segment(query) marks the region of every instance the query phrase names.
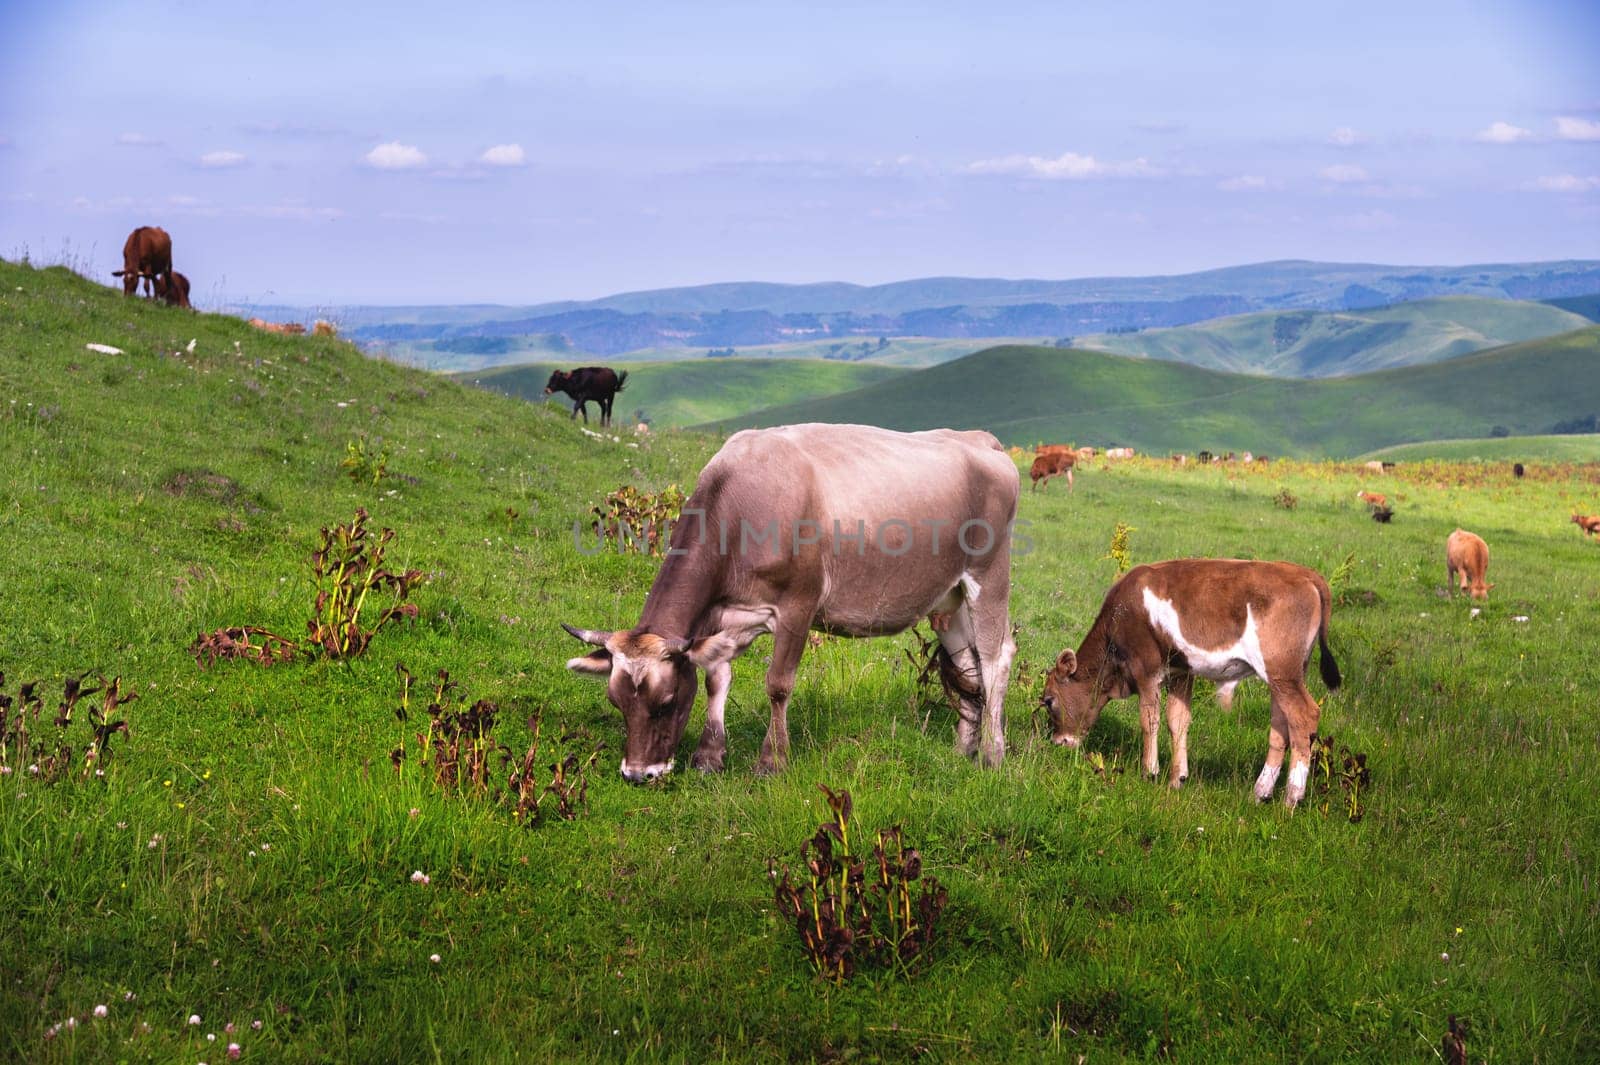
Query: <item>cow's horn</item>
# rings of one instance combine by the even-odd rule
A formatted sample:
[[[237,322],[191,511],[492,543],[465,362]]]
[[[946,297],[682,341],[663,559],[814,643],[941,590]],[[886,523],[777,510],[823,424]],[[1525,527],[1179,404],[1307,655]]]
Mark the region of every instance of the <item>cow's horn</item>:
[[[588,630],[578,629],[563,622],[561,627],[572,636],[582,641],[595,646],[604,646],[610,634],[594,630]]]

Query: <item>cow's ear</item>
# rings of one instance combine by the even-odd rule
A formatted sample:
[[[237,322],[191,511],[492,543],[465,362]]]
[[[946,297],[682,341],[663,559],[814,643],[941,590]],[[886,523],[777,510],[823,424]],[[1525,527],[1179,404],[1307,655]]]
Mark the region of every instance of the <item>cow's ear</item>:
[[[686,654],[692,664],[699,668],[707,670],[730,661],[741,653],[758,637],[769,630],[761,622],[737,627],[731,627],[695,641],[689,645]]]
[[[612,666],[612,657],[609,651],[601,649],[584,656],[576,657],[568,660],[566,668],[576,673],[584,675],[609,678]]]
[[[1076,653],[1069,648],[1062,651],[1056,662],[1056,670],[1064,676],[1069,676],[1076,670],[1077,662]]]

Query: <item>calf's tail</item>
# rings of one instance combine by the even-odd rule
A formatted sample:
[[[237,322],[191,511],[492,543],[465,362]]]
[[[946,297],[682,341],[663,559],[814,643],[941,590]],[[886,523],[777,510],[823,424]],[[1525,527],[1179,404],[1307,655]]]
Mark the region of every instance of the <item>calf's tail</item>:
[[[1320,671],[1322,679],[1329,690],[1335,690],[1341,685],[1342,681],[1338,666],[1327,640],[1328,629],[1331,617],[1331,593],[1324,584],[1320,591],[1322,617],[1317,636],[1320,655]]]
[[[618,376],[616,391],[620,392],[622,390],[629,375],[627,370],[623,370]]]

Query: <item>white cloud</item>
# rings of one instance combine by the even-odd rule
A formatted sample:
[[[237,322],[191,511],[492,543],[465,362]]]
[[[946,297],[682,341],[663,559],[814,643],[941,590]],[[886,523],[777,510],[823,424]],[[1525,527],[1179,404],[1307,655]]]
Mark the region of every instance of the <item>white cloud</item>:
[[[1339,184],[1349,184],[1369,181],[1369,177],[1365,169],[1359,166],[1344,164],[1339,164],[1324,168],[1320,172],[1320,176],[1329,181]]]
[[[1370,232],[1386,230],[1395,228],[1397,221],[1396,217],[1388,211],[1380,209],[1333,217],[1332,221],[1337,228],[1361,232]]]
[[[116,138],[116,144],[124,146],[145,147],[152,147],[161,146],[163,142],[157,139],[136,131],[122,132]]]
[[[1276,184],[1265,177],[1257,175],[1242,175],[1222,180],[1216,185],[1219,190],[1230,192],[1238,192],[1262,190],[1272,187]]]
[[[1341,127],[1332,131],[1327,138],[1327,143],[1340,147],[1356,147],[1370,142],[1371,137],[1350,127]]]
[[[1530,130],[1501,121],[1496,121],[1489,126],[1475,134],[1474,140],[1485,143],[1508,144],[1532,140],[1534,135]]]
[[[1578,141],[1600,141],[1600,121],[1564,116],[1555,118],[1558,137],[1563,140]]]
[[[1581,176],[1570,174],[1542,176],[1525,184],[1522,188],[1533,191],[1542,191],[1572,193],[1600,190],[1600,176]]]
[[[231,168],[244,165],[247,161],[247,157],[242,153],[229,150],[215,150],[203,154],[199,160],[201,166],[207,168]]]
[[[500,167],[519,167],[525,165],[525,153],[520,144],[511,143],[492,146],[485,150],[480,156],[478,161],[486,165]]]
[[[418,168],[427,164],[427,156],[415,146],[394,141],[377,145],[364,157],[367,164],[375,168],[389,170]]]
[[[967,166],[967,171],[976,174],[994,174],[1023,176],[1046,180],[1077,180],[1110,177],[1154,176],[1160,172],[1143,158],[1119,162],[1102,162],[1091,156],[1068,151],[1055,158],[1017,154],[991,159],[975,161]]]

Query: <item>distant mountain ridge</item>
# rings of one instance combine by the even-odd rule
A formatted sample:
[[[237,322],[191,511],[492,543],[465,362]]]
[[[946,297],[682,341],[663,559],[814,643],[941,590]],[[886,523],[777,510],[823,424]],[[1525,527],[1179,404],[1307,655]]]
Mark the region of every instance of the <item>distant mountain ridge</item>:
[[[829,337],[892,336],[971,337],[1031,335],[1051,337],[1183,325],[1216,317],[1277,309],[1346,310],[1444,295],[1474,295],[1500,299],[1544,300],[1600,293],[1600,260],[1434,266],[1328,263],[1288,260],[1167,276],[1048,280],[934,277],[867,286],[836,282],[809,284],[738,282],[617,294],[599,299],[512,307],[485,305],[319,308],[320,314],[337,318],[348,336],[369,343],[433,341],[470,337],[546,335],[567,342],[577,351],[604,356],[649,347],[722,347]],[[243,309],[269,317],[308,317],[301,308],[255,306]]]

